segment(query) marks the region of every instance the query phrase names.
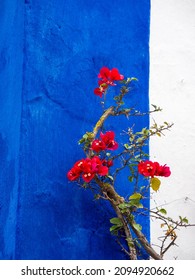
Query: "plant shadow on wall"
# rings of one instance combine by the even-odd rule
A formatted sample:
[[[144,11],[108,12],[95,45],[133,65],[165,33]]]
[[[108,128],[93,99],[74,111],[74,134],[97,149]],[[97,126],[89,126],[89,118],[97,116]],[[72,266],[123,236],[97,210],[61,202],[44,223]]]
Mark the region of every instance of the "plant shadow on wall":
[[[153,109],[148,112],[141,112],[125,105],[125,98],[127,94],[130,94],[133,84],[138,82],[136,78],[124,78],[116,68],[110,69],[103,67],[98,75],[98,87],[94,89],[94,93],[104,100],[101,103],[103,111],[102,115],[94,126],[93,131],[85,133],[79,142],[84,151],[85,157],[76,161],[73,167],[68,171],[67,176],[70,181],[74,181],[80,186],[93,192],[95,199],[102,199],[108,201],[111,205],[115,213],[115,217],[111,217],[110,221],[111,225],[110,230],[111,234],[115,236],[117,242],[125,254],[132,260],[141,259],[141,253],[143,248],[153,260],[162,260],[164,255],[172,246],[176,245],[177,234],[179,227],[195,226],[189,223],[187,218],[179,216],[177,220],[168,217],[166,209],[159,207],[152,210],[144,206],[144,200],[148,199],[150,195],[150,188],[157,193],[161,185],[160,177],[169,177],[171,174],[170,168],[165,164],[150,161],[149,156],[145,151],[151,137],[164,135],[164,131],[169,130],[173,125],[166,122],[160,125],[155,122],[149,127],[143,127],[141,131],[134,131],[134,124],[124,132],[126,141],[121,147],[115,139],[115,131],[106,131],[105,121],[111,117],[117,117],[122,115],[127,118],[136,117],[143,117],[162,110],[159,106],[153,105]],[[161,245],[157,251],[153,247],[143,233],[142,225],[137,222],[140,216],[148,216],[161,221],[162,232],[161,241]],[[116,179],[126,168],[129,172],[128,179],[133,191],[130,193],[128,198],[123,197],[116,189]],[[106,99],[107,95],[113,94],[113,87],[118,88],[118,93],[114,93],[112,106],[106,108]]]

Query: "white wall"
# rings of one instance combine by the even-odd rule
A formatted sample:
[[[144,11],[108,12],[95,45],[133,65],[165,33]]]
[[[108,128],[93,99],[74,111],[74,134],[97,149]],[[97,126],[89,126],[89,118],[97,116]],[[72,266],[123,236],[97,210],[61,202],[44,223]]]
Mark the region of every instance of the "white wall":
[[[154,114],[153,117],[157,123],[163,123],[164,121],[173,122],[174,125],[170,132],[166,132],[166,136],[161,138],[157,136],[151,139],[150,146],[151,159],[158,161],[162,164],[166,163],[171,167],[172,175],[168,178],[164,178],[160,190],[152,196],[151,208],[161,205],[168,210],[168,216],[176,217],[180,216],[187,216],[189,222],[195,224],[195,0],[151,0],[151,20],[150,55],[150,103],[158,105],[163,108],[163,112]],[[174,246],[165,254],[165,259],[195,259],[195,227],[181,229],[178,233],[177,243],[179,247]],[[162,230],[158,221],[151,221],[151,239],[153,244],[160,244],[157,238],[162,235]]]

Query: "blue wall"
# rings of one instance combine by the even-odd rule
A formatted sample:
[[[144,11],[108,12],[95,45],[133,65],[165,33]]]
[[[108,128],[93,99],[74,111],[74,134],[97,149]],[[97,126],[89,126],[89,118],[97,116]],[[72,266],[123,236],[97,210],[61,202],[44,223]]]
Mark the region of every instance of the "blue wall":
[[[22,96],[22,87],[23,79],[22,75],[23,61],[23,14],[24,14],[22,1],[12,0],[14,1],[1,1],[0,8],[0,258],[5,259],[14,258],[15,252],[16,234],[18,207],[19,185],[19,160],[20,138],[21,108],[22,104],[21,100]]]
[[[91,130],[101,112],[99,104],[99,98],[92,93],[97,81],[97,74],[101,66],[116,67],[126,76],[135,76],[139,78],[139,84],[127,102],[132,105],[140,101],[139,107],[144,110],[148,110],[149,49],[148,45],[149,37],[149,26],[150,0],[144,0],[114,0],[110,1],[96,0],[41,0],[11,1],[1,0],[0,19],[0,96],[0,180],[1,185],[0,198],[0,258],[5,259],[122,259],[126,258],[109,232],[109,219],[113,217],[112,209],[103,201],[94,201],[90,192],[66,181],[66,173],[75,161],[84,155],[76,143],[85,132]],[[125,118],[119,118],[116,123],[109,122],[108,127],[112,129],[115,123],[118,133],[128,125]],[[126,193],[131,193],[121,178],[120,191]],[[149,238],[149,220],[145,219],[146,233]],[[148,119],[140,120],[137,127],[148,124]]]

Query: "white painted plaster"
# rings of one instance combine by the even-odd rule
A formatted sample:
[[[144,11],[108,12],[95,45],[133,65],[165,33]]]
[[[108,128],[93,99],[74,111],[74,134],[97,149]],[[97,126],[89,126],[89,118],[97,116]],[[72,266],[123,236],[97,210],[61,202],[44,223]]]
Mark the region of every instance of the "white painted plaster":
[[[177,218],[179,215],[188,217],[190,223],[195,224],[195,0],[151,0],[150,62],[150,103],[158,105],[163,108],[163,113],[156,113],[152,116],[158,124],[165,122],[163,121],[173,122],[174,125],[170,132],[165,132],[166,136],[161,138],[157,136],[150,140],[150,149],[151,159],[170,166],[172,173],[171,177],[167,178],[163,178],[161,188],[157,193],[152,195],[151,208],[161,205],[168,210],[168,216]],[[178,233],[177,243],[179,247],[174,246],[165,255],[165,259],[185,259],[183,260],[195,259],[195,227],[181,229]],[[151,237],[152,243],[159,245],[158,237],[162,235],[162,230],[158,221],[151,221]]]

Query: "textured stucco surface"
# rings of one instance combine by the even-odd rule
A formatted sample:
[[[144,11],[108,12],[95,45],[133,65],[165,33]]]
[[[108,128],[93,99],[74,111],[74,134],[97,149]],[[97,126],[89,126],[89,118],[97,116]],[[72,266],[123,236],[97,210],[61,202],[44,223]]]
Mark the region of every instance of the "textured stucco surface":
[[[171,177],[165,179],[160,190],[157,195],[153,195],[154,201],[152,199],[151,208],[161,205],[167,210],[169,216],[176,218],[180,215],[188,218],[191,224],[195,224],[195,189],[194,185],[195,171],[194,157],[195,155],[195,120],[194,116],[195,100],[195,80],[194,76],[195,70],[195,1],[191,0],[179,0],[169,1],[151,0],[151,7],[150,49],[150,97],[151,103],[157,104],[163,108],[163,112],[152,117],[160,124],[164,121],[173,122],[174,125],[170,132],[167,132],[165,137],[151,139],[150,144],[150,152],[153,159],[166,163],[171,167],[172,173]],[[176,242],[177,246],[172,247],[165,256],[166,259],[182,259],[184,260],[195,259],[195,227],[180,229]],[[160,224],[154,220],[151,224],[151,239],[154,244],[160,244],[158,238],[161,234]]]
[[[0,190],[0,258],[13,258],[15,249],[16,235],[16,225],[18,204],[19,172],[19,159],[20,137],[21,107],[22,85],[23,44],[23,4],[13,0],[14,1],[1,1],[0,16],[0,100]]]
[[[94,201],[91,194],[75,185],[67,182],[66,173],[75,161],[84,156],[76,143],[86,131],[92,129],[94,123],[101,114],[98,97],[93,94],[93,89],[96,85],[97,73],[102,66],[117,67],[127,76],[135,76],[139,78],[139,83],[134,92],[128,99],[129,105],[135,105],[139,93],[140,108],[146,111],[148,107],[148,72],[149,65],[148,52],[150,4],[148,0],[140,1],[102,1],[85,0],[48,1],[44,0],[40,1],[31,0],[10,2],[3,0],[1,4],[0,19],[2,28],[0,34],[1,68],[0,76],[3,81],[0,85],[1,103],[0,142],[1,162],[0,223],[4,226],[0,228],[0,258],[5,259],[122,259],[126,258],[115,241],[110,235],[109,228],[109,220],[113,215],[112,211],[104,201]],[[120,133],[127,125],[132,126],[123,117],[116,122],[108,122],[108,128],[112,129],[115,124],[120,143]],[[121,177],[119,188],[121,193],[127,194],[131,192],[126,183],[125,179]],[[148,118],[138,122],[136,128],[148,124]],[[145,219],[146,228],[145,232],[149,238],[149,220]]]

